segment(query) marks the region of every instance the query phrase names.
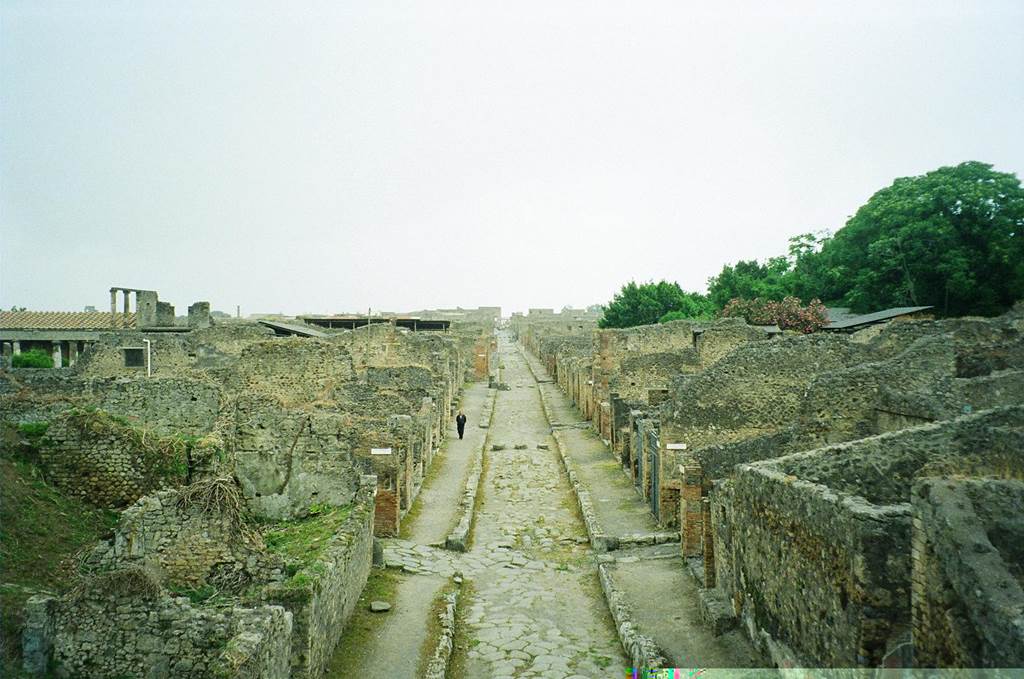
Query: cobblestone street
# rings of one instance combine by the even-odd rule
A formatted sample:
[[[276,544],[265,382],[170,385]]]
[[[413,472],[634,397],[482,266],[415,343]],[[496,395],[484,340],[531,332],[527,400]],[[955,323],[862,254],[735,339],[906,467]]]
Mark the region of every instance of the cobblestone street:
[[[485,563],[501,553],[502,562],[471,575],[475,590],[463,631],[470,647],[467,669],[470,676],[568,677],[596,677],[621,676],[627,666],[597,580],[596,569],[570,487],[555,452],[535,382],[518,350],[508,343],[501,344],[504,380],[512,389],[498,393],[491,437],[492,449],[487,452],[487,466],[475,528],[475,540],[467,559]]]

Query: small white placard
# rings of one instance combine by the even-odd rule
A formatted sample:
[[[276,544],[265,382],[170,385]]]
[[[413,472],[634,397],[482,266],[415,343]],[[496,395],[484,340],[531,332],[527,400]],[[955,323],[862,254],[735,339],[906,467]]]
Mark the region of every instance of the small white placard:
[[[687,450],[687,444],[683,443],[668,443],[665,447],[669,450]]]
[[[392,454],[392,448],[372,448],[370,452],[373,455],[388,455]]]

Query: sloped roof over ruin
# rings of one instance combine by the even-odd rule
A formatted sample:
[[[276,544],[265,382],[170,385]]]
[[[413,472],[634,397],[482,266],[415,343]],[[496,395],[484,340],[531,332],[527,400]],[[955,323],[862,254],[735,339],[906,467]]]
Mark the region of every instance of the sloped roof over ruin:
[[[823,329],[830,330],[844,329],[886,321],[898,317],[917,313],[934,308],[933,306],[917,306],[913,307],[897,307],[867,314],[851,316],[845,316],[826,325]]]
[[[330,337],[329,334],[315,329],[307,325],[280,322],[265,319],[261,319],[257,322],[272,329],[278,334],[295,335],[300,336],[326,338]]]
[[[27,330],[31,329],[48,330],[109,330],[135,326],[135,313],[124,314],[120,313],[113,315],[109,312],[88,311],[84,312],[17,311],[0,311],[0,329],[8,329]]]

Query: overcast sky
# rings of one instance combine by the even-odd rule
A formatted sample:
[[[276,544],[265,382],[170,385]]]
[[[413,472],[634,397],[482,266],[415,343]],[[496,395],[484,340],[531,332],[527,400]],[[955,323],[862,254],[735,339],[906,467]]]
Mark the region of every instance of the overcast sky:
[[[62,311],[108,305],[110,285],[155,289],[181,313],[196,299],[227,311],[290,313],[490,305],[510,310],[605,302],[626,281],[668,278],[697,291],[727,262],[785,253],[788,236],[840,226],[872,193],[898,178],[973,159],[1019,174],[1024,170],[1024,2],[701,2],[409,2],[322,3],[48,2],[2,0],[0,21],[0,306]]]

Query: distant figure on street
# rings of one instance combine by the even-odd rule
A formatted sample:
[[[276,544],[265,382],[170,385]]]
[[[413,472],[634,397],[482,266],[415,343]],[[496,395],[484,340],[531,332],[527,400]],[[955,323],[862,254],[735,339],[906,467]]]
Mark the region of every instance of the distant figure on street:
[[[456,418],[456,422],[459,439],[463,439],[465,427],[467,419],[465,414],[460,410],[459,411]]]

